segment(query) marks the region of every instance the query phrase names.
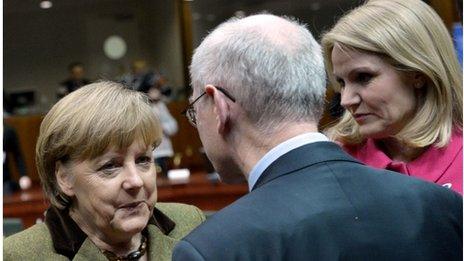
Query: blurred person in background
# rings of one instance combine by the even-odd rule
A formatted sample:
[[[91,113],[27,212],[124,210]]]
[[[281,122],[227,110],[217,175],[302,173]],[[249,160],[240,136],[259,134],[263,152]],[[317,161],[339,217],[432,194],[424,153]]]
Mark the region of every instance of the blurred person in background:
[[[341,93],[341,104],[346,110],[340,121],[326,132],[332,139],[340,143],[349,154],[366,164],[378,168],[392,170],[410,176],[436,183],[462,194],[463,159],[462,150],[462,73],[449,32],[440,18],[430,6],[419,0],[372,0],[351,11],[339,20],[333,28],[323,36],[322,41],[327,72],[335,89]]]
[[[121,82],[130,88],[134,90],[142,92],[147,93],[153,88],[157,89],[161,91],[163,95],[167,96],[170,88],[167,85],[167,80],[159,73],[149,68],[145,60],[133,60],[131,67],[131,72],[127,74],[122,77]]]
[[[4,121],[3,124],[3,194],[10,194],[17,190],[22,189],[28,189],[32,184],[31,179],[27,175],[26,168],[18,137],[15,129],[9,125]],[[20,175],[19,181],[18,183],[12,179],[12,175],[9,163],[14,162],[18,171]]]
[[[84,65],[80,62],[73,62],[68,65],[68,68],[69,76],[67,79],[60,83],[61,87],[58,89],[57,93],[57,97],[60,99],[70,93],[76,90],[81,87],[90,83],[90,80],[89,80],[85,78],[85,74]]]
[[[170,112],[164,101],[164,96],[159,88],[160,87],[152,87],[148,92],[148,96],[150,100],[150,104],[153,112],[157,115],[160,121],[162,130],[162,137],[161,142],[157,148],[153,152],[153,157],[154,155],[156,165],[160,167],[161,173],[166,176],[171,164],[170,165],[171,160],[174,155],[174,151],[170,137],[176,134],[178,130],[178,126],[177,122]]]
[[[66,96],[53,106],[42,122],[36,150],[36,160],[45,195],[52,204],[46,213],[45,222],[31,227],[4,240],[3,257],[7,260],[170,260],[173,246],[178,240],[204,220],[202,212],[197,208],[183,204],[157,203],[156,173],[153,161],[153,149],[160,143],[162,130],[158,120],[151,110],[146,95],[126,88],[120,84],[109,82],[98,82],[81,88]]]

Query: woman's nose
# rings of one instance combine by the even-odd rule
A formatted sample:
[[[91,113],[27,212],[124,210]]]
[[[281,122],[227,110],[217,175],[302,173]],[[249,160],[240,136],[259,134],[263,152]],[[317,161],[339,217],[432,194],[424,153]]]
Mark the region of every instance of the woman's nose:
[[[358,105],[361,101],[361,99],[358,93],[351,88],[349,88],[345,87],[341,92],[341,100],[340,105],[347,109],[348,109],[351,107]]]
[[[123,184],[123,188],[127,190],[131,190],[141,188],[143,185],[143,180],[141,176],[140,170],[138,170],[135,164],[132,166],[128,166],[125,171],[125,175]]]

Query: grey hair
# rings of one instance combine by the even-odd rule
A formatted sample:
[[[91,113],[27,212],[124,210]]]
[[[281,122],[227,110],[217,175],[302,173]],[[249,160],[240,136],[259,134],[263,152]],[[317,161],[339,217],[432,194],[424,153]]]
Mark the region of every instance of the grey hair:
[[[236,99],[245,112],[250,121],[263,131],[269,131],[285,122],[318,122],[323,111],[326,81],[323,59],[320,46],[305,26],[292,18],[275,16],[268,14],[259,14],[240,19],[233,18],[223,23],[207,36],[194,53],[190,69],[193,88],[203,88],[208,84],[220,86],[228,90]]]

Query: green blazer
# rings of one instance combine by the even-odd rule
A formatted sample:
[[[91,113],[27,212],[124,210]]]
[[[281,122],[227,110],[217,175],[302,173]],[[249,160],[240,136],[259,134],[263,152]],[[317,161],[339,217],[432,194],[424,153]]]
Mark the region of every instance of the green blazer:
[[[172,251],[176,243],[183,237],[205,220],[203,213],[198,208],[184,204],[170,203],[157,203],[156,208],[169,218],[168,222],[172,223],[172,230],[163,232],[163,228],[158,225],[149,223],[147,227],[148,231],[148,258],[150,261],[155,260],[171,260]],[[4,246],[3,255],[4,260],[69,260],[69,258],[56,252],[49,227],[44,222],[33,226],[19,233],[13,235],[4,239]],[[85,260],[106,261],[107,259],[92,241],[87,236],[72,260]]]

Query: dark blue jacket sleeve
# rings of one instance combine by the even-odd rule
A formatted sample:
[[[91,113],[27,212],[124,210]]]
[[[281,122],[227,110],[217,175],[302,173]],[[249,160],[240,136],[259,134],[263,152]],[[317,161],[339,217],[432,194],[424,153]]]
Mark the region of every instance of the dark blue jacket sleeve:
[[[175,247],[173,251],[172,261],[204,261],[205,259],[197,250],[193,245],[188,242],[184,240],[181,240]]]

